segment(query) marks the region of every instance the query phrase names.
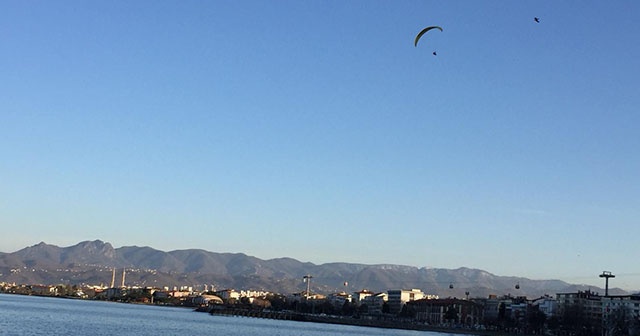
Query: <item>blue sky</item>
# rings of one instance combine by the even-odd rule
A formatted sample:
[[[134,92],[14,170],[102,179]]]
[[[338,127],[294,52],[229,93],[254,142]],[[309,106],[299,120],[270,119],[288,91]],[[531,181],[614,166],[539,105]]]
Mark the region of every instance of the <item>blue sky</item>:
[[[43,241],[63,247],[98,238],[118,246],[149,246],[163,250],[199,248],[217,252],[241,252],[265,259],[287,256],[316,263],[340,261],[371,264],[388,263],[446,268],[473,267],[497,274],[603,285],[597,275],[606,269],[617,275],[610,285],[640,290],[640,270],[637,265],[640,209],[640,52],[637,1],[366,1],[7,1],[0,5],[0,208],[0,251],[11,252]],[[440,24],[444,32],[430,31],[415,48],[412,40],[423,27]]]

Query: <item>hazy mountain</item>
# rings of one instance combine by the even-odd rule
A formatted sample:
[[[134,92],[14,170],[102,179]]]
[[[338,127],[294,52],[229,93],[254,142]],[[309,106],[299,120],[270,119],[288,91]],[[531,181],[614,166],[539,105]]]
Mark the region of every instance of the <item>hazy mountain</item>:
[[[418,288],[429,294],[462,297],[469,291],[471,297],[482,297],[492,294],[525,295],[529,297],[588,289],[603,293],[604,289],[571,284],[558,280],[538,280],[509,276],[498,276],[482,270],[466,268],[450,269],[422,268],[399,265],[371,265],[347,263],[330,263],[318,265],[289,258],[281,258],[265,260],[239,253],[216,253],[198,249],[180,250],[166,252],[147,247],[128,246],[115,249],[108,243],[97,240],[82,242],[69,248],[42,243],[11,253],[0,253],[0,281],[35,284],[107,284],[111,283],[113,267],[117,269],[116,284],[120,285],[122,269],[126,268],[126,284],[162,287],[212,285],[219,289],[229,288],[242,289],[260,289],[283,293],[297,292],[306,289],[301,277],[308,274],[313,277],[311,282],[312,290],[326,294],[342,290],[351,292],[365,288],[377,292],[393,289],[403,289]],[[622,289],[610,289],[610,294],[626,294]]]

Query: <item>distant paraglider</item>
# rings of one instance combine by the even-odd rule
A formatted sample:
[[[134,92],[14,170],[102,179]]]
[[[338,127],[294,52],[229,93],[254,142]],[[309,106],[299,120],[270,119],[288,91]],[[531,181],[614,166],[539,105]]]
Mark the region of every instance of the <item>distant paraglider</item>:
[[[437,26],[429,26],[420,31],[415,38],[414,45],[415,46],[417,47],[417,45],[422,36],[429,31],[433,29],[437,29],[441,31],[442,33],[443,29],[441,27]]]
[[[520,286],[518,281],[515,286],[515,289],[520,289]]]

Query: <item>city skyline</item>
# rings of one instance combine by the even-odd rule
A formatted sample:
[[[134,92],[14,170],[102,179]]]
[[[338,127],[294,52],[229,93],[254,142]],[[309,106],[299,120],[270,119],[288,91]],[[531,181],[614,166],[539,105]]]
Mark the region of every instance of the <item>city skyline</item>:
[[[8,1],[0,14],[0,71],[5,79],[0,82],[0,224],[10,232],[0,237],[0,252],[12,252],[42,241],[64,247],[85,240],[100,239],[121,246],[150,246],[165,251],[196,248],[219,252],[239,252],[265,259],[287,256],[317,264],[339,262],[445,268],[470,267],[501,274],[603,286],[597,275],[607,270],[616,274],[615,287],[640,290],[640,273],[636,264],[640,211],[640,113],[640,47],[635,42],[640,32],[636,17],[640,4],[631,0],[608,3],[425,1],[356,1],[300,2],[290,1],[186,2],[146,1],[109,3]],[[427,32],[416,46],[413,39],[424,27],[436,25],[443,30]]]

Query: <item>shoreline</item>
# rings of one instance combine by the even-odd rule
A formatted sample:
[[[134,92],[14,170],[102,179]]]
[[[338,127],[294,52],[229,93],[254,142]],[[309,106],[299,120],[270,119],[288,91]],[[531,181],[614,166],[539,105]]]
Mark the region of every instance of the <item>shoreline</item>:
[[[301,322],[334,324],[389,329],[409,330],[435,332],[445,334],[467,335],[490,336],[505,336],[514,334],[506,331],[484,330],[470,329],[454,327],[442,327],[423,324],[407,320],[389,319],[356,318],[352,317],[309,314],[286,311],[270,311],[252,310],[240,308],[228,308],[192,307],[182,305],[160,304],[156,304],[137,302],[129,302],[102,300],[94,300],[63,296],[57,296],[11,293],[0,293],[0,294],[11,295],[29,296],[59,299],[66,299],[84,301],[106,302],[120,304],[179,308],[188,309],[194,312],[203,313],[208,313],[212,315],[235,317],[246,317],[266,319],[287,320]]]
[[[195,311],[208,313],[212,315],[236,317],[246,317],[266,319],[271,319],[288,320],[300,322],[320,323],[346,325],[379,328],[407,330],[426,331],[447,334],[470,335],[495,336],[500,336],[511,335],[511,333],[502,331],[469,329],[452,327],[441,327],[412,322],[413,321],[393,320],[367,319],[350,317],[321,315],[307,314],[291,312],[261,311],[254,311],[243,309],[238,309],[227,308],[223,309],[196,309]]]

